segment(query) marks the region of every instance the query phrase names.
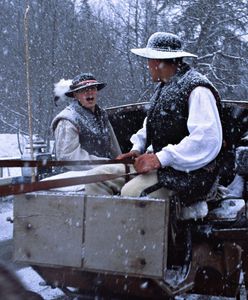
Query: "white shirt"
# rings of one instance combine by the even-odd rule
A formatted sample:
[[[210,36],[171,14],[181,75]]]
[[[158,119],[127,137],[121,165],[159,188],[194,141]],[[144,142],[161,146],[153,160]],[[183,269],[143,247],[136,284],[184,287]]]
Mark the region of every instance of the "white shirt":
[[[191,93],[188,101],[189,107],[189,114],[187,124],[189,135],[182,139],[180,143],[175,145],[169,144],[162,148],[162,150],[156,153],[162,167],[170,166],[177,170],[185,171],[187,172],[198,169],[206,165],[214,159],[218,154],[222,145],[222,127],[215,99],[212,93],[208,88],[202,87],[196,87]],[[136,134],[132,135],[131,140],[133,144],[132,150],[136,150],[142,153],[145,153],[146,137],[146,124],[147,118],[145,118],[142,129],[139,130]]]

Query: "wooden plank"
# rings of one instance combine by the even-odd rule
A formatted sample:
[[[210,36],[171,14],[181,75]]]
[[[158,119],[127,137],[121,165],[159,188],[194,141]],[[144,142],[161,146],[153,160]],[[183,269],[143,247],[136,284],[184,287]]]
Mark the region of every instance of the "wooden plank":
[[[82,194],[68,193],[45,192],[43,193],[36,193],[16,196],[14,203],[14,260],[21,262],[26,262],[37,265],[41,264],[48,265],[55,265],[77,267],[81,267],[82,257],[83,223],[84,209],[84,197]]]
[[[147,277],[162,278],[165,270],[167,258],[167,238],[169,207],[169,202],[164,200],[131,198],[109,197],[91,197],[86,197],[85,226],[85,256],[83,268],[87,270],[107,271],[116,273]]]

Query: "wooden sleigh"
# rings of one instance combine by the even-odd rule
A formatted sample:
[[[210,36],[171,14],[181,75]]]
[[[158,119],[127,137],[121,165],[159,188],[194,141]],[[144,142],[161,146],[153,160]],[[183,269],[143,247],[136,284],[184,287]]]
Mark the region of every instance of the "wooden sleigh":
[[[190,210],[195,211],[195,207],[182,208],[177,194],[169,200],[161,199],[149,199],[149,197],[131,198],[99,196],[89,196],[79,192],[44,191],[19,195],[14,198],[14,256],[15,260],[32,266],[43,278],[47,285],[60,288],[68,295],[99,296],[105,298],[117,297],[121,299],[172,299],[179,295],[190,293],[206,295],[219,295],[239,298],[241,285],[248,287],[248,226],[246,210],[248,170],[247,166],[248,148],[245,141],[241,142],[241,136],[247,129],[248,108],[246,102],[241,105],[235,101],[223,102],[228,125],[234,127],[238,134],[232,137],[233,141],[223,172],[223,182],[231,182],[235,174],[225,170],[233,169],[235,148],[239,146],[236,172],[242,181],[243,191],[241,195],[215,197],[203,203],[198,215],[190,216]],[[129,136],[141,126],[148,104],[143,103],[109,109],[110,118],[123,151],[127,151],[129,147]]]

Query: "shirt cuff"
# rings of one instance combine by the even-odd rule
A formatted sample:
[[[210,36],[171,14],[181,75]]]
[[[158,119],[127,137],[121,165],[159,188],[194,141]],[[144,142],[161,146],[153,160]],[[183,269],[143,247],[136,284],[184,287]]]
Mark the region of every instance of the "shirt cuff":
[[[158,159],[159,160],[162,167],[170,166],[172,163],[173,159],[172,155],[167,151],[163,150],[161,151],[156,153],[156,155]]]
[[[137,145],[133,145],[133,146],[130,151],[137,151],[141,153],[143,153],[143,151],[140,146],[139,148]]]

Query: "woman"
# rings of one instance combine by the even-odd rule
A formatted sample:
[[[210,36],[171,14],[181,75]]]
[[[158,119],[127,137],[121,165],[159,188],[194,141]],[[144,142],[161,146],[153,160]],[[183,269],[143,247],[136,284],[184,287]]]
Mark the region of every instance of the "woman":
[[[92,74],[88,73],[82,73],[73,79],[69,88],[64,94],[73,99],[72,103],[56,116],[52,122],[52,127],[55,137],[55,142],[56,158],[59,160],[92,160],[114,158],[120,153],[120,148],[111,125],[108,119],[107,112],[97,105],[97,97],[98,91],[105,87],[107,84],[98,82]],[[83,166],[75,166],[70,168],[70,170],[82,170]],[[91,168],[88,166],[84,168]]]

